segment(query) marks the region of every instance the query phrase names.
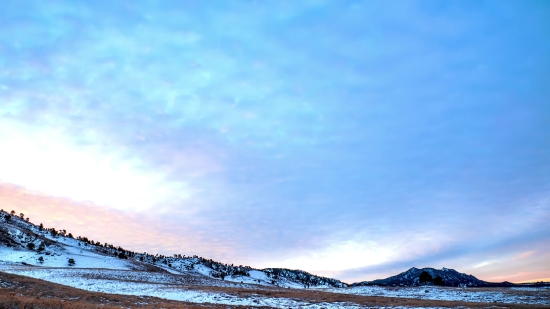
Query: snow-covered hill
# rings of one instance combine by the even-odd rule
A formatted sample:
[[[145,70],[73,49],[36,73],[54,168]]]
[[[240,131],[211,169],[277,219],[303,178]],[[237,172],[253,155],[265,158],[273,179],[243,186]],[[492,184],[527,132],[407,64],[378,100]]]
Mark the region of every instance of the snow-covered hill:
[[[297,288],[330,288],[346,287],[346,284],[338,280],[314,275],[303,271],[277,268],[255,269],[248,266],[234,266],[195,256],[176,255],[172,256],[155,255],[133,252],[111,244],[95,242],[85,237],[75,237],[63,230],[48,229],[34,224],[25,220],[23,216],[16,216],[14,212],[8,213],[0,210],[0,263],[15,265],[30,265],[44,267],[100,268],[107,269],[148,271],[157,272],[168,272],[174,274],[190,273],[225,281],[273,286]]]
[[[371,281],[366,281],[352,284],[351,286],[366,286],[370,285],[391,286],[416,286],[433,284],[433,281],[425,282],[420,282],[420,274],[423,272],[427,272],[433,280],[439,276],[441,279],[440,284],[445,286],[466,287],[478,287],[501,286],[510,286],[514,285],[508,282],[498,283],[492,283],[480,280],[473,276],[458,272],[453,269],[444,268],[440,269],[428,268],[424,268],[420,269],[413,267],[408,270],[397,275],[384,279],[379,279]]]

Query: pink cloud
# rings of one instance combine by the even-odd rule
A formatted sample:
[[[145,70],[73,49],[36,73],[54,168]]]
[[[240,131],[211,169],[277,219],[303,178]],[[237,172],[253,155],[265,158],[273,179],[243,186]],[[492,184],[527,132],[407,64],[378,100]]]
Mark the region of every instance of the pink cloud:
[[[170,254],[177,253],[188,255],[203,253],[208,253],[212,256],[223,256],[229,254],[228,248],[205,247],[200,234],[192,233],[191,229],[183,224],[176,227],[166,225],[161,216],[157,215],[153,212],[128,212],[101,207],[89,202],[77,202],[68,198],[51,196],[40,192],[32,191],[16,185],[5,183],[0,183],[0,207],[6,211],[16,210],[17,214],[23,213],[35,224],[43,223],[48,228],[64,229],[76,236],[85,236],[96,241],[105,242],[139,252]]]

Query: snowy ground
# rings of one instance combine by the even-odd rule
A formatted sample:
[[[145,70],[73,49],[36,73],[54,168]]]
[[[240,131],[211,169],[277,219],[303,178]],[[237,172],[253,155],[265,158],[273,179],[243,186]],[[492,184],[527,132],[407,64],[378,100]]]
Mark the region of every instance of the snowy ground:
[[[280,287],[295,289],[302,289],[303,285],[284,279],[278,280],[276,288],[263,271],[250,270],[250,276],[228,276],[223,280],[210,277],[212,269],[202,265],[187,265],[189,260],[174,261],[171,267],[159,263],[153,265],[117,258],[92,251],[80,241],[64,237],[52,237],[46,233],[45,237],[55,242],[41,252],[30,250],[21,250],[0,246],[0,271],[36,278],[89,291],[115,294],[158,297],[164,299],[197,303],[251,306],[255,307],[328,309],[333,308],[379,308],[344,302],[317,303],[299,298],[281,297],[269,297],[273,294],[255,294],[262,290],[276,290]],[[366,296],[378,296],[432,300],[480,302],[491,304],[497,303],[538,304],[550,305],[550,289],[516,288],[486,289],[471,289],[436,287],[395,288],[366,286],[347,288],[318,288],[319,291]],[[8,225],[7,230],[13,238],[25,243],[34,242],[37,247],[40,241],[30,236],[13,226]],[[69,259],[74,259],[77,263],[70,268],[68,264]],[[245,290],[244,295],[233,292],[237,289]]]
[[[6,272],[32,277],[89,291],[138,296],[151,296],[165,299],[199,303],[203,303],[250,306],[264,306],[276,308],[293,308],[322,309],[337,308],[358,309],[367,307],[349,303],[312,303],[288,298],[255,296],[241,297],[227,293],[205,291],[184,286],[186,278],[169,274],[153,274],[145,272],[114,270],[50,268],[23,267],[5,264],[0,264],[0,270]]]
[[[259,285],[239,284],[208,278],[198,275],[181,275],[166,273],[154,273],[141,271],[98,269],[54,268],[22,266],[11,263],[0,263],[0,271],[32,277],[89,291],[138,296],[151,296],[165,299],[199,303],[252,306],[263,306],[275,308],[302,308],[315,309],[344,308],[355,309],[368,307],[352,303],[314,303],[303,300],[280,297],[268,297],[251,293],[247,298],[237,294],[204,290],[200,287],[215,285],[221,287],[240,287],[252,290],[266,288]],[[355,295],[397,297],[433,300],[447,300],[492,303],[550,304],[550,289],[543,289],[542,293],[538,293],[536,289],[529,289],[527,294],[524,289],[470,289],[431,287],[403,288],[368,287],[354,287],[342,289],[323,289],[322,291]]]
[[[550,289],[546,288],[492,288],[488,289],[478,288],[465,288],[443,287],[427,286],[429,287],[389,287],[368,286],[340,288],[327,289],[323,291],[366,296],[378,296],[408,298],[432,300],[459,301],[494,303],[538,304],[550,305]]]

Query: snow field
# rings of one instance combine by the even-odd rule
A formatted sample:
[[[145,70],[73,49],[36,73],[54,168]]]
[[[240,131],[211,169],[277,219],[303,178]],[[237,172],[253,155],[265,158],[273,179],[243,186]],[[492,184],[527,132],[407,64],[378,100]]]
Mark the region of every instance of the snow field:
[[[347,309],[376,308],[349,303],[312,303],[305,301],[279,297],[266,297],[259,295],[254,295],[245,297],[221,292],[209,292],[198,289],[193,289],[193,285],[189,285],[187,280],[200,280],[200,275],[191,276],[191,278],[178,275],[135,271],[65,268],[37,268],[25,266],[18,266],[2,264],[0,270],[7,272],[31,277],[90,291],[126,295],[159,297],[164,299],[197,303],[204,303],[249,306],[264,306],[276,308],[291,308],[324,309],[341,308]],[[473,291],[464,289],[427,287],[411,288],[358,287],[343,289],[318,289],[328,292],[351,294],[355,295],[374,296],[399,297],[432,300],[449,300],[492,303],[496,301],[498,304],[507,303],[536,304],[549,304],[548,299],[538,299],[534,296],[510,294],[498,291]],[[227,282],[226,286],[236,286]]]
[[[476,291],[472,289],[467,289],[448,287],[437,287],[433,286],[417,287],[403,287],[395,288],[372,286],[360,286],[340,289],[334,288],[323,290],[338,293],[368,296],[377,296],[392,297],[409,298],[431,300],[458,301],[494,303],[539,304],[550,304],[550,296],[543,297],[521,293],[513,293],[514,290],[509,288],[496,289],[490,291],[482,290]],[[529,291],[535,291],[534,288]],[[503,292],[510,291],[511,293]]]
[[[141,272],[108,270],[45,268],[36,268],[2,265],[0,269],[5,272],[32,277],[89,291],[116,294],[139,296],[149,296],[172,300],[199,303],[251,306],[266,306],[276,308],[330,309],[335,308],[351,309],[368,308],[363,306],[347,303],[312,303],[285,298],[265,297],[259,296],[241,297],[227,293],[207,292],[174,286],[177,282],[173,281],[174,276]],[[128,281],[129,280],[144,280],[144,282]],[[102,279],[95,278],[96,276]]]

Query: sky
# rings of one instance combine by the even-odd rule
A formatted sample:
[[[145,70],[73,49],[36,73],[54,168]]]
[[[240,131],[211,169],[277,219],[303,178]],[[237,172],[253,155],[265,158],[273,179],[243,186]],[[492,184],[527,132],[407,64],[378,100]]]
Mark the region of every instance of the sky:
[[[298,269],[351,282],[388,277],[413,267],[453,268],[489,281],[550,280],[550,149],[550,3],[546,1],[332,1],[318,0],[140,1],[4,1],[0,10],[0,208],[24,213],[32,221],[140,252],[197,255],[231,264]]]

